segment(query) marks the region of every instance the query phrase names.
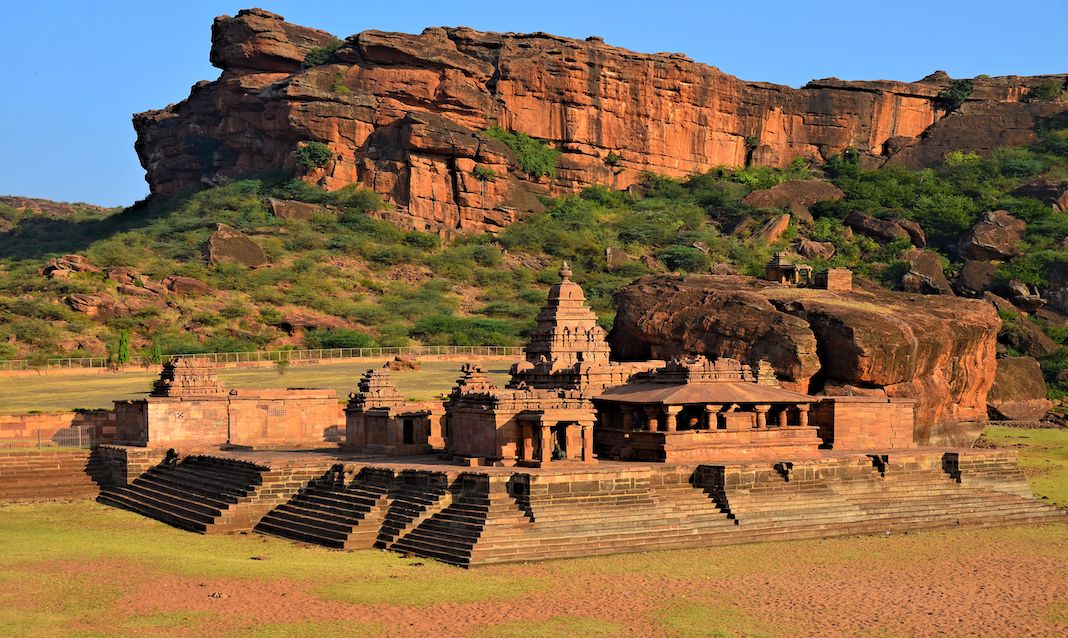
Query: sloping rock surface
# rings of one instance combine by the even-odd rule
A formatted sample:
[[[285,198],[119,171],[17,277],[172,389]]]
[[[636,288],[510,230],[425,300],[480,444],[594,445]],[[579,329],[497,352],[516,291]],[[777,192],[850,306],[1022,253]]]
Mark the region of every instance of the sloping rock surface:
[[[326,167],[303,172],[303,179],[333,190],[357,182],[386,196],[398,220],[417,230],[497,230],[538,205],[532,192],[564,193],[597,183],[623,189],[637,182],[645,170],[679,177],[723,165],[786,165],[797,158],[821,161],[853,147],[869,167],[889,161],[915,167],[936,164],[948,150],[980,151],[1035,141],[1035,122],[1067,110],[1065,103],[1024,101],[1031,87],[1065,76],[981,78],[964,106],[948,115],[936,107],[935,97],[951,80],[941,73],[914,82],[817,80],[800,89],[739,79],[679,54],[641,54],[606,44],[598,38],[575,40],[546,34],[486,33],[464,28],[430,28],[417,35],[368,31],[351,36],[324,64],[302,68],[306,53],[331,41],[330,34],[287,23],[278,15],[255,9],[216,19],[212,32],[211,62],[223,71],[216,81],[196,83],[186,101],[135,116],[136,148],[153,194],[164,195],[269,169],[298,169],[293,153],[300,142],[326,143],[337,158]],[[555,180],[531,178],[518,170],[512,154],[479,133],[495,124],[545,140],[562,152]],[[476,165],[494,171],[496,180],[475,179]]]
[[[208,259],[211,264],[216,264],[229,261],[239,263],[251,267],[256,267],[267,263],[267,257],[262,247],[246,235],[230,226],[219,223],[207,242],[205,250]]]
[[[1009,357],[998,360],[995,381],[988,396],[988,406],[990,418],[998,420],[1012,420],[1035,421],[1040,420],[1053,405],[1047,398],[1047,387],[1038,361],[1030,357]]]
[[[610,339],[614,355],[624,359],[663,358],[690,353],[732,357],[755,363],[762,358],[771,362],[785,387],[803,392],[839,394],[863,390],[894,397],[917,398],[917,427],[927,430],[934,424],[986,419],[986,396],[994,380],[996,337],[1001,322],[991,304],[943,295],[935,296],[895,293],[872,286],[846,292],[793,288],[743,276],[646,276],[622,290],[617,297],[617,313]]]

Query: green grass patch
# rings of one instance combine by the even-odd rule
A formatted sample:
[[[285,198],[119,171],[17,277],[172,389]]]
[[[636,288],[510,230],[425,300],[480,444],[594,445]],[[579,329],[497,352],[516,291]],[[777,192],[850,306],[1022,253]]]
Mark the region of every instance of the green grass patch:
[[[1036,497],[1047,499],[1051,502],[1063,507],[1068,507],[1068,429],[1054,428],[1030,429],[994,426],[984,429],[984,436],[1001,447],[1014,447],[1018,449],[1020,466],[1024,469],[1029,484]]]
[[[734,608],[708,602],[674,602],[661,609],[656,616],[657,621],[672,638],[769,638],[786,635],[785,629],[752,617]]]
[[[342,636],[356,638],[387,635],[379,624],[356,623],[349,621],[335,621],[329,622],[310,621],[295,623],[276,623],[253,626],[229,634],[230,638],[321,638],[329,636]]]

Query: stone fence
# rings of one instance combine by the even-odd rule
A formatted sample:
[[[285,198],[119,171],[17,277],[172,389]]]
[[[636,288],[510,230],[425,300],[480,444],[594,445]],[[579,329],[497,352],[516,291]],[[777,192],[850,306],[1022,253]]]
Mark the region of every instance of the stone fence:
[[[115,414],[113,410],[100,409],[63,412],[16,414],[0,415],[0,449],[35,447],[88,447],[92,444],[111,440],[115,434]]]

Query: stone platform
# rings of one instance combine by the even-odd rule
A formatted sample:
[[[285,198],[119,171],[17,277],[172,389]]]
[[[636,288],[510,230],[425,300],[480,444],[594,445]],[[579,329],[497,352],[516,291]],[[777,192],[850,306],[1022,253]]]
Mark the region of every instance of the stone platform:
[[[551,468],[460,467],[432,457],[361,457],[325,451],[278,452],[231,451],[162,460],[160,452],[106,445],[100,450],[117,478],[99,499],[197,532],[250,530],[339,549],[385,548],[463,566],[776,540],[963,526],[987,526],[1068,520],[1066,512],[1033,499],[1013,450],[951,450],[924,448],[882,454],[834,453],[794,460],[682,464],[603,462],[593,465],[554,464]]]

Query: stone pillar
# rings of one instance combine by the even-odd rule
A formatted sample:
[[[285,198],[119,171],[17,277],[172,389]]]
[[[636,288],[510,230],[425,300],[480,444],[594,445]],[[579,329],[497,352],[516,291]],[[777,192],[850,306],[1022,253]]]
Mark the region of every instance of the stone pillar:
[[[581,460],[585,463],[593,463],[592,437],[591,435],[593,428],[587,425],[581,425]]]
[[[797,409],[799,413],[799,421],[798,425],[801,427],[805,427],[808,426],[808,414],[810,406],[807,404],[798,404]]]
[[[521,449],[520,460],[529,461],[533,460],[533,439],[532,426],[528,423],[521,423]]]
[[[669,432],[675,432],[677,429],[677,419],[678,415],[682,410],[682,406],[665,406],[664,411],[666,430]]]
[[[659,420],[660,408],[657,406],[644,406],[645,414],[648,421],[648,429],[651,433],[659,430]]]
[[[778,415],[778,425],[781,429],[787,427],[788,421],[788,407],[783,407]]]
[[[633,408],[622,404],[619,408],[621,414],[622,426],[622,431],[627,433],[632,432],[634,416]]]
[[[541,424],[541,458],[539,460],[544,464],[552,462],[553,446],[553,438],[551,428],[548,424]]]
[[[771,406],[767,405],[757,405],[753,407],[756,414],[756,422],[755,429],[766,429],[766,415]]]

